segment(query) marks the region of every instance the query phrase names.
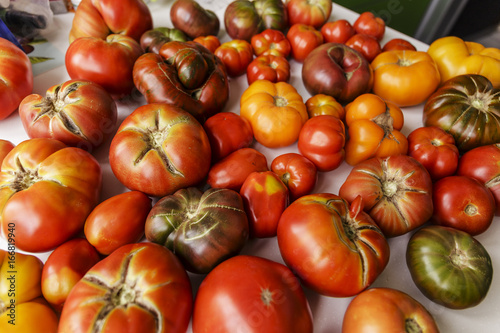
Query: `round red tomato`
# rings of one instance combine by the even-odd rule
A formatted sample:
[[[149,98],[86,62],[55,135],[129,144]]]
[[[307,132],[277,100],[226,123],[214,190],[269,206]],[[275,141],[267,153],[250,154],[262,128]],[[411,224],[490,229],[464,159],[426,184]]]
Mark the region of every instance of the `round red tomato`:
[[[254,81],[259,80],[266,80],[270,81],[274,83],[279,82],[288,82],[290,78],[290,65],[288,61],[285,57],[281,56],[267,55],[260,55],[253,60],[247,67],[247,81],[250,86]]]
[[[473,236],[480,234],[487,230],[491,224],[493,220],[496,208],[493,196],[489,189],[483,184],[476,179],[465,176],[450,176],[441,179],[434,183],[433,190],[433,200],[434,210],[432,220],[434,224],[450,227],[464,231]]]
[[[113,332],[174,333],[187,331],[192,309],[192,292],[190,280],[182,265],[175,255],[163,246],[152,243],[137,243],[126,245],[121,247],[92,267],[73,288],[68,297],[62,311],[59,326],[59,332],[68,332],[79,333],[100,331]]]
[[[384,37],[386,25],[385,22],[382,18],[376,16],[371,12],[362,12],[356,20],[353,25],[354,30],[359,34],[365,34],[370,35],[374,37],[379,41]]]
[[[270,55],[281,56],[287,58],[291,51],[291,46],[289,41],[286,37],[284,33],[278,30],[272,29],[267,29],[251,37],[251,44],[254,51],[255,55],[259,56],[262,55]]]
[[[365,57],[367,61],[371,63],[376,56],[381,53],[381,48],[380,44],[376,38],[372,36],[365,34],[356,34],[348,39],[345,43],[345,45],[354,49],[361,53]]]
[[[399,38],[394,38],[385,43],[382,49],[383,52],[393,50],[408,50],[417,51],[416,47],[410,42],[408,40]]]
[[[229,76],[236,77],[245,74],[248,66],[252,62],[253,58],[254,52],[251,44],[245,40],[239,39],[235,39],[222,43],[214,52],[215,56],[217,56],[224,64],[226,69]]]
[[[328,0],[318,0],[314,1],[306,0],[289,0],[287,4],[287,8],[289,20],[289,24],[292,25],[298,23],[306,24],[318,29],[328,20],[332,11],[332,1]]]
[[[298,23],[291,26],[287,34],[287,39],[289,40],[291,47],[291,54],[294,59],[299,62],[303,62],[309,53],[324,42],[323,37],[320,31],[313,27],[302,23]]]
[[[271,164],[271,170],[280,177],[282,181],[288,188],[290,197],[290,201],[293,201],[304,195],[310,194],[313,190],[317,181],[317,169],[314,163],[301,154],[293,153],[286,153],[275,157]]]
[[[343,44],[353,36],[356,34],[356,33],[350,22],[344,19],[339,19],[339,20],[327,22],[321,27],[321,32],[323,36],[325,42],[330,43],[341,43]]]
[[[192,327],[194,333],[207,332],[232,333],[236,332],[255,333],[313,333],[312,313],[299,281],[287,267],[279,263],[264,258],[245,255],[239,255],[223,262],[212,270],[203,280],[198,290],[194,305]]]

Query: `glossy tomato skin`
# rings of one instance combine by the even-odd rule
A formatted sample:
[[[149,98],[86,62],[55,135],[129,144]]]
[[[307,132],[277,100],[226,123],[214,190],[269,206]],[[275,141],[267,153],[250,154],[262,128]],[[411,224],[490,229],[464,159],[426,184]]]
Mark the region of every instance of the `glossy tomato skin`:
[[[201,124],[187,111],[169,104],[159,103],[151,103],[138,108],[128,116],[121,124],[111,143],[109,155],[111,169],[120,182],[130,189],[140,191],[151,196],[161,197],[172,193],[181,188],[197,184],[203,180],[209,171],[211,162],[211,151],[209,139]]]
[[[279,222],[277,235],[280,252],[287,266],[295,272],[306,285],[322,295],[337,297],[347,297],[356,295],[373,283],[386,266],[389,259],[390,251],[387,240],[375,223],[363,210],[362,198],[358,198],[351,206],[346,200],[336,195],[327,193],[305,195],[292,203],[283,213]]]
[[[416,47],[410,42],[406,39],[398,38],[393,38],[385,43],[382,48],[382,52],[393,50],[408,50],[417,51]]]
[[[242,198],[236,191],[225,189],[209,189],[203,192],[196,188],[191,187],[181,189],[170,195],[163,197],[154,205],[147,218],[145,229],[146,237],[149,241],[163,245],[172,251],[181,261],[186,269],[191,272],[201,274],[206,274],[223,261],[239,253],[245,244],[249,236],[249,225]]]
[[[383,19],[377,16],[371,12],[362,12],[353,24],[353,27],[357,34],[365,34],[370,35],[374,37],[379,41],[384,37],[386,25]]]
[[[487,251],[480,242],[466,232],[448,227],[431,225],[418,230],[410,238],[406,252],[407,266],[416,285],[425,296],[434,302],[452,309],[465,309],[478,305],[486,296],[492,281],[493,269],[491,258]]]
[[[51,138],[56,139],[70,146],[75,146],[89,151],[101,145],[114,133],[117,120],[117,106],[110,94],[101,86],[91,81],[83,80],[70,80],[60,84],[53,86],[47,90],[45,97],[38,94],[31,94],[22,100],[19,108],[19,112],[23,126],[30,138]]]
[[[5,236],[10,228],[14,228],[16,236],[16,247],[21,250],[32,252],[42,252],[51,250],[74,236],[82,230],[86,218],[98,202],[101,190],[102,176],[102,171],[98,162],[90,153],[75,147],[68,147],[61,142],[53,139],[38,138],[24,141],[17,145],[3,161],[0,174],[0,223]]]
[[[193,333],[208,332],[236,332],[242,328],[245,332],[274,333],[282,332],[313,333],[313,320],[309,305],[299,281],[285,265],[263,258],[245,255],[239,255],[223,262],[207,275],[201,284],[196,296],[193,314]],[[221,307],[228,311],[220,311]]]
[[[321,28],[329,18],[332,11],[332,1],[326,0],[321,0],[312,2],[307,0],[290,0],[287,4],[287,8],[290,26],[291,26],[297,23],[300,23],[312,26],[317,29]]]
[[[21,49],[11,42],[4,38],[0,38],[0,61],[3,65],[0,69],[0,79],[2,83],[0,86],[0,98],[2,101],[2,107],[0,111],[0,120],[4,119],[14,112],[18,107],[23,98],[32,93],[33,87],[33,72],[31,63],[29,57]]]
[[[217,36],[219,32],[220,22],[216,14],[212,10],[202,7],[197,1],[191,0],[176,0],[172,5],[170,12],[170,18],[174,27],[184,32],[192,39],[202,36],[212,35]]]
[[[303,62],[310,53],[324,42],[322,33],[312,26],[305,24],[301,23],[297,23],[292,25],[288,31],[286,36],[290,43],[291,47],[291,54],[294,60],[299,62]]]
[[[228,75],[232,77],[236,77],[245,74],[248,66],[253,60],[253,49],[251,45],[248,41],[239,39],[233,39],[233,40],[222,43],[215,51],[214,53],[224,64],[227,71]]]
[[[269,170],[266,156],[252,147],[249,147],[238,149],[211,166],[207,179],[207,184],[214,188],[227,188],[239,192],[243,183],[250,173],[257,171],[267,171]]]
[[[401,154],[382,158],[372,158],[356,164],[339,189],[339,195],[350,202],[354,201],[360,195],[363,199],[365,211],[370,215],[387,237],[393,237],[402,235],[424,224],[431,218],[433,211],[432,188],[432,181],[428,172],[418,161],[406,155]]]
[[[161,27],[157,27],[147,31],[143,33],[140,39],[140,44],[144,52],[148,52],[159,53],[159,51],[164,44],[170,41],[178,41],[185,42],[189,40],[189,37],[182,31],[178,29],[174,28]]]
[[[419,161],[428,171],[433,181],[435,181],[444,177],[453,175],[457,169],[459,161],[459,152],[454,139],[451,135],[440,128],[436,127],[427,127],[423,126],[413,130],[408,136],[408,155]]]
[[[495,198],[496,208],[496,215],[500,215],[500,185],[499,181],[500,173],[500,166],[498,162],[500,159],[500,144],[493,144],[489,145],[481,146],[470,150],[461,156],[458,163],[457,175],[466,176],[477,179],[489,189]]]
[[[434,318],[426,308],[411,296],[397,289],[379,287],[366,290],[357,295],[349,304],[344,315],[342,326],[342,333],[362,333],[367,332],[376,333],[399,332],[415,332],[438,333],[439,329]]]
[[[326,172],[334,170],[339,167],[344,160],[345,154],[344,148],[346,140],[346,132],[344,124],[341,120],[334,116],[330,115],[319,115],[308,119],[302,128],[299,137],[297,146],[300,153],[314,163],[318,171]]]
[[[199,43],[209,50],[210,52],[214,53],[217,48],[221,45],[221,43],[218,37],[213,35],[209,35],[207,36],[201,36],[197,37],[192,41]]]
[[[345,45],[350,47],[356,50],[362,54],[367,60],[370,64],[375,58],[378,55],[382,52],[381,47],[379,41],[375,37],[365,34],[356,34],[348,39],[345,43]]]
[[[323,36],[325,43],[339,43],[343,44],[353,36],[356,34],[356,33],[350,22],[344,19],[338,19],[340,20],[326,22],[321,28],[321,32]]]
[[[262,55],[255,58],[247,67],[247,80],[249,85],[250,85],[257,80],[266,80],[270,81],[274,83],[279,82],[288,82],[290,78],[290,65],[287,59],[281,56],[267,55]]]
[[[288,187],[290,200],[292,202],[300,197],[311,193],[313,190],[317,182],[318,174],[315,164],[301,154],[293,153],[284,153],[286,154],[279,155],[273,159],[270,168],[274,173],[278,175],[283,183]]]
[[[48,257],[43,267],[41,279],[41,289],[44,297],[56,311],[60,313],[68,295],[74,286],[85,274],[88,270],[101,260],[99,253],[85,238],[74,238],[58,246]]]
[[[212,156],[212,164],[227,156],[231,153],[241,148],[248,148],[253,142],[254,138],[252,128],[247,119],[242,117],[238,114],[231,112],[220,112],[210,117],[203,125],[204,128],[210,141]]]
[[[108,255],[119,247],[128,244],[138,242],[143,237],[146,218],[152,206],[151,199],[145,194],[139,191],[128,191],[111,197],[102,202],[94,208],[85,221],[84,232],[87,239],[95,248],[98,252],[104,255]]]
[[[172,252],[160,245],[146,242],[126,245],[121,247],[92,267],[74,287],[70,293],[62,310],[59,327],[59,332],[68,332],[81,333],[96,330],[119,332],[153,332],[157,333],[174,332],[185,332],[188,326],[192,309],[192,293],[190,280],[182,265]]]
[[[11,141],[0,139],[0,168],[2,163],[2,162],[7,155],[15,146]]]
[[[305,104],[308,112],[309,118],[320,115],[327,114],[332,115],[336,117],[341,120],[345,120],[345,110],[343,106],[333,97],[329,95],[321,94],[316,94],[307,99]]]
[[[43,327],[44,333],[54,333],[58,332],[58,316],[46,301],[41,296],[31,301],[16,305],[15,314],[11,314],[7,311],[2,313],[0,316],[0,331],[5,332],[9,332],[36,333],[40,332],[40,328]],[[9,322],[13,317],[17,318],[13,322]],[[20,320],[20,318],[29,318],[29,320]]]
[[[139,43],[131,37],[124,35],[116,34],[112,34],[103,39],[95,37],[83,37],[78,39],[71,43],[66,52],[65,57],[65,63],[67,71],[71,79],[81,79],[95,82],[101,86],[114,98],[121,98],[131,93],[134,86],[132,73],[135,61],[144,53]],[[105,57],[101,56],[104,54],[108,55]]]
[[[496,209],[494,198],[489,189],[482,183],[476,179],[465,176],[459,176],[455,175],[442,178],[433,184],[433,203],[434,209],[432,218],[432,222],[436,224],[455,228],[466,232],[473,236],[483,233],[489,228],[493,220]]]
[[[279,30],[271,29],[266,29],[260,33],[253,36],[250,41],[253,49],[256,56],[265,55],[269,55],[282,56],[286,58],[290,55],[291,50],[291,46],[289,41],[283,32]]]

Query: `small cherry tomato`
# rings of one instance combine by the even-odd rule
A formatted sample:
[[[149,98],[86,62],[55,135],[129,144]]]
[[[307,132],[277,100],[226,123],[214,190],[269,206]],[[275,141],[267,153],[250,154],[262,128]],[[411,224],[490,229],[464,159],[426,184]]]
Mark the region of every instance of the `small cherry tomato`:
[[[290,42],[291,46],[291,52],[293,59],[299,62],[303,62],[309,53],[314,49],[323,43],[323,37],[320,31],[311,26],[302,23],[298,23],[291,26],[287,34],[287,38]]]
[[[232,77],[236,77],[242,75],[246,73],[246,69],[253,59],[253,49],[250,43],[245,40],[239,39],[235,39],[223,43],[216,49],[214,53],[224,64],[226,68],[228,75]]]
[[[289,41],[286,37],[284,33],[278,30],[271,29],[267,29],[262,32],[251,37],[251,44],[253,48],[254,52],[257,56],[270,54],[277,56],[282,56],[286,58],[290,55],[291,50],[291,46]]]
[[[281,56],[275,56],[270,54],[268,55],[261,55],[256,58],[248,65],[247,70],[247,81],[250,86],[254,81],[263,79],[270,81],[274,83],[279,82],[288,82],[290,78],[290,65],[288,61],[285,57]]]
[[[350,22],[344,19],[339,19],[339,20],[327,22],[321,27],[321,32],[323,36],[325,42],[330,43],[330,42],[337,43],[346,44],[344,43],[357,33],[356,32]]]
[[[344,120],[345,116],[345,110],[343,106],[332,96],[324,94],[316,94],[309,98],[306,102],[306,106],[309,118],[320,115],[332,115],[340,119],[340,120]]]
[[[271,164],[271,171],[278,175],[283,183],[287,186],[289,191],[290,201],[294,201],[300,197],[311,193],[316,185],[317,179],[317,169],[314,163],[304,156],[297,153],[285,153],[274,158]]]

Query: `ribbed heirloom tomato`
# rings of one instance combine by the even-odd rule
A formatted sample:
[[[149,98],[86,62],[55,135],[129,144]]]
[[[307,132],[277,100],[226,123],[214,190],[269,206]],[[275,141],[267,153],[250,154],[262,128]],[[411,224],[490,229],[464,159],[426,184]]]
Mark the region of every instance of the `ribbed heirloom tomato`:
[[[251,37],[251,44],[253,48],[255,55],[259,56],[262,55],[267,55],[269,54],[277,56],[282,56],[286,58],[290,55],[291,50],[291,46],[289,41],[286,37],[284,33],[278,30],[271,29],[267,29]]]
[[[214,51],[215,56],[217,56],[224,64],[226,69],[229,76],[236,77],[245,74],[247,69],[248,65],[252,62],[254,53],[251,44],[245,40],[238,39],[234,39],[223,43]]]
[[[318,0],[314,1],[304,0],[289,0],[287,4],[287,8],[289,19],[289,24],[292,25],[299,23],[305,24],[313,27],[319,29],[329,18],[332,11],[332,1],[326,0]]]

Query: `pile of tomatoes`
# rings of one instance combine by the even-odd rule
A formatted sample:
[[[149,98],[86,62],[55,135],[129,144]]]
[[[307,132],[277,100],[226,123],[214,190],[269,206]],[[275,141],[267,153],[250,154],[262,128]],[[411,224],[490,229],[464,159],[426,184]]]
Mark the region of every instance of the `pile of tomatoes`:
[[[71,79],[49,88],[45,96],[33,93],[33,74],[27,55],[0,38],[0,76],[9,84],[0,87],[3,104],[0,120],[17,111],[29,139],[16,145],[0,138],[0,226],[8,248],[0,250],[0,327],[2,332],[36,332],[43,321],[45,332],[185,332],[190,326],[194,332],[313,332],[314,315],[305,289],[326,297],[353,297],[343,317],[342,332],[359,332],[368,327],[376,331],[439,332],[437,321],[421,303],[397,288],[371,287],[389,263],[390,239],[411,233],[405,256],[414,285],[431,301],[454,310],[476,306],[486,298],[494,274],[491,256],[475,237],[487,231],[500,210],[500,51],[453,37],[440,38],[425,51],[419,51],[407,40],[398,38],[381,45],[386,23],[370,12],[361,13],[353,24],[344,19],[331,21],[332,1],[237,0],[227,4],[223,20],[194,0],[175,0],[170,9],[171,27],[154,27],[150,8],[141,0],[82,0],[74,15],[64,64]],[[284,263],[242,252],[250,241],[274,238]],[[318,192],[320,178],[335,177],[335,170],[347,164],[350,172],[335,194]],[[423,105],[422,126],[403,135],[405,107]],[[230,112],[231,80],[245,76],[248,84]],[[119,103],[135,94],[146,101],[128,115],[119,114]],[[123,192],[101,201],[105,177],[115,177]],[[295,65],[301,64],[300,77],[309,96],[304,96],[290,83]],[[93,154],[106,144],[110,176]],[[258,147],[266,150],[294,148],[270,160]],[[44,263],[34,254],[50,251]],[[193,276],[202,277],[198,289],[192,285]],[[230,41],[219,39],[223,25]],[[402,313],[401,317],[384,318],[383,313]],[[4,62],[17,71],[4,71]]]

